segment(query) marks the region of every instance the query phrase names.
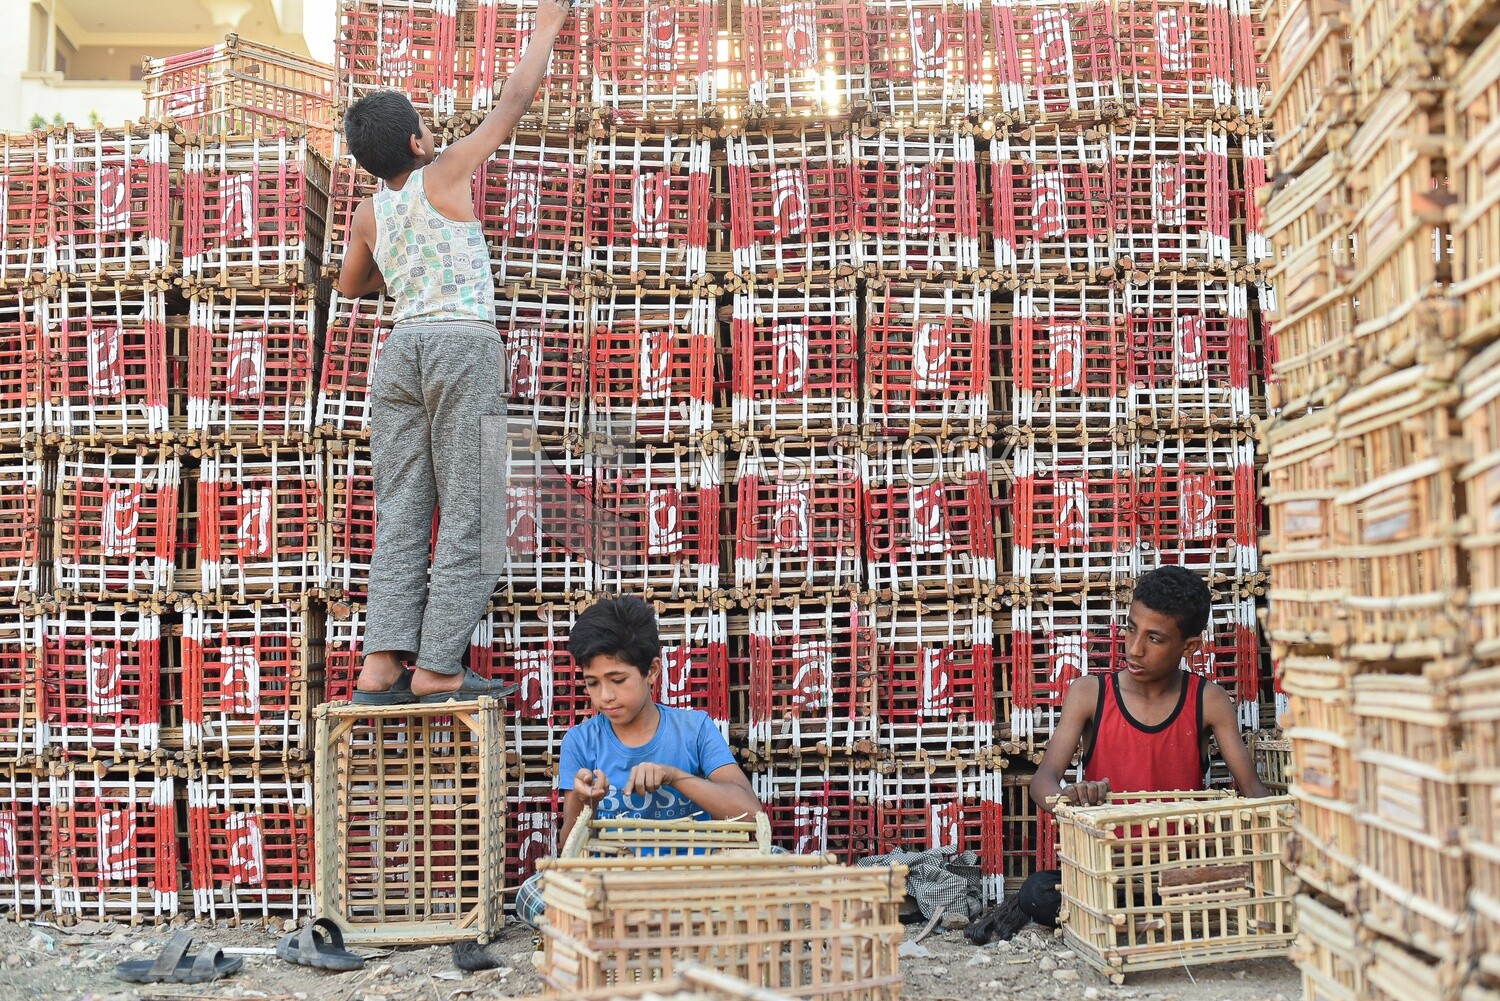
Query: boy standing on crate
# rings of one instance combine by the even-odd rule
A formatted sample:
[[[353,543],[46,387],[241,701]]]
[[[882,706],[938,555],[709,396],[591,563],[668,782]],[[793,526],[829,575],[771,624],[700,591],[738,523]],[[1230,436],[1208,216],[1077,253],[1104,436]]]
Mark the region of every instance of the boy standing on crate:
[[[385,182],[383,189],[359,204],[338,283],[339,293],[351,299],[383,291],[394,300],[394,324],[383,348],[371,387],[371,449],[378,520],[370,575],[364,661],[353,701],[371,706],[508,695],[515,687],[495,685],[464,669],[460,661],[498,583],[498,574],[484,572],[480,538],[482,424],[485,418],[503,415],[504,372],[489,251],[473,202],[474,172],[509,139],[541,86],[554,42],[568,16],[568,0],[540,0],[534,35],[493,109],[474,132],[437,155],[434,135],[405,96],[388,90],[370,93],[351,106],[345,116],[345,136],[359,166]],[[435,551],[428,561],[434,508],[441,512]]]
[[[630,596],[599,601],[580,614],[569,634],[568,647],[596,715],[571,728],[563,738],[559,767],[559,789],[565,794],[563,823],[558,844],[565,844],[584,807],[591,806],[599,818],[629,817],[662,820],[685,819],[746,819],[763,811],[751,785],[708,713],[660,705],[651,696],[661,672],[661,646],[655,612],[642,599]],[[533,875],[519,888],[515,913],[533,927],[543,908],[538,875]]]
[[[1216,738],[1220,752],[1242,794],[1255,799],[1272,795],[1258,777],[1253,758],[1240,735],[1236,709],[1228,693],[1216,684],[1181,668],[1184,660],[1200,650],[1210,614],[1211,594],[1203,579],[1183,566],[1165,565],[1142,575],[1136,582],[1124,632],[1124,669],[1110,675],[1087,675],[1072,682],[1063,704],[1061,717],[1031,783],[1030,792],[1039,809],[1050,813],[1054,796],[1083,807],[1106,803],[1112,793],[1125,802],[1130,794],[1205,790],[1209,765],[1209,736]],[[1031,875],[1015,896],[969,927],[965,934],[978,945],[998,936],[1008,940],[1030,920],[1055,928],[1061,906],[1059,870],[1043,870]],[[1078,749],[1083,752],[1083,781],[1064,785],[1064,778]]]

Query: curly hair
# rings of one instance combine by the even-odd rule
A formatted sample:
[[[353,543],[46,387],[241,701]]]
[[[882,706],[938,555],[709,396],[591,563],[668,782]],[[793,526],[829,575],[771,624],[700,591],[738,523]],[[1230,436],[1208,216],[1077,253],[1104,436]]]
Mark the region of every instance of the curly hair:
[[[651,606],[637,596],[624,596],[614,599],[602,599],[580,614],[570,632],[567,645],[574,662],[582,670],[595,656],[612,656],[636,667],[645,675],[661,654],[657,617]]]
[[[1176,622],[1184,639],[1200,636],[1208,625],[1211,603],[1211,590],[1200,576],[1187,568],[1177,565],[1163,565],[1140,576],[1135,583],[1132,599],[1153,610],[1171,616]]]

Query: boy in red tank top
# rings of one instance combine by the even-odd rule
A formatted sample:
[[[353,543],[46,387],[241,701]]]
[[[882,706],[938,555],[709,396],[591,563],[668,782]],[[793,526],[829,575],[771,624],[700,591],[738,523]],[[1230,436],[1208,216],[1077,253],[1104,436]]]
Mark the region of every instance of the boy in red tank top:
[[[1082,676],[1069,687],[1058,723],[1029,789],[1040,810],[1051,812],[1050,799],[1060,795],[1073,805],[1102,805],[1113,791],[1117,801],[1129,801],[1129,793],[1203,790],[1206,786],[1209,736],[1213,736],[1241,794],[1257,798],[1271,795],[1256,773],[1253,759],[1240,734],[1236,709],[1228,693],[1214,683],[1183,669],[1183,661],[1201,647],[1210,612],[1211,592],[1199,576],[1182,566],[1166,565],[1142,575],[1136,583],[1124,633],[1125,662],[1116,674]],[[996,936],[1008,939],[1029,920],[1054,928],[1061,905],[1059,870],[1033,873],[1014,898],[969,927],[969,938],[980,945]],[[1084,781],[1063,785],[1076,750],[1083,750]]]

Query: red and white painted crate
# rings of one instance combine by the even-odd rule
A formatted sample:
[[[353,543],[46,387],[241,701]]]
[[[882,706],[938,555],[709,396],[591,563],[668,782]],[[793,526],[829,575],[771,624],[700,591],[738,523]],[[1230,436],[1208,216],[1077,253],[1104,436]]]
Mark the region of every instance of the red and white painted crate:
[[[874,747],[873,623],[871,614],[846,598],[801,598],[755,607],[749,613],[748,712],[750,755],[758,761],[775,763],[790,755],[816,754],[824,755],[865,751]]]
[[[998,902],[1003,894],[1001,773],[984,768],[915,766],[898,760],[876,775],[877,850],[882,853],[897,851],[920,852],[953,846],[958,852],[977,852],[985,902]]]
[[[64,605],[46,613],[42,621],[41,650],[42,745],[46,750],[57,749],[65,756],[144,755],[159,748],[161,712],[160,672],[162,664],[159,615],[135,605]]]
[[[800,593],[804,595],[858,592],[861,582],[861,488],[857,450],[841,438],[827,443],[783,439],[767,442],[748,438],[735,470],[735,586],[747,596],[777,599]]]
[[[588,141],[575,131],[526,131],[513,133],[507,143],[482,165],[475,177],[475,205],[490,247],[491,264],[497,281],[566,286],[580,280],[584,274],[586,250],[585,214],[579,210],[587,197]]]
[[[1260,693],[1262,676],[1261,665],[1261,646],[1258,633],[1255,603],[1250,599],[1215,600],[1212,606],[1203,644],[1197,652],[1183,661],[1183,667],[1216,683],[1228,693],[1235,704],[1242,729],[1255,730],[1261,727]]]
[[[1258,544],[1260,504],[1254,442],[1245,430],[1188,429],[1145,433],[1134,445],[1131,463],[1137,477],[1133,505],[1136,516],[1139,569],[1145,570],[1162,563],[1181,563],[1214,584],[1233,582],[1260,570]]]
[[[194,289],[190,302],[190,319],[187,428],[199,438],[225,443],[232,441],[304,440],[310,435],[315,395],[315,357],[318,315],[313,290],[305,287],[274,291]]]
[[[42,132],[18,133],[0,133],[0,286],[9,287],[42,282],[55,270],[51,260],[52,191],[48,139]]]
[[[1113,136],[1113,168],[1115,228],[1114,250],[1121,263],[1136,271],[1227,269],[1232,260],[1231,207],[1228,135],[1211,124],[1180,121],[1169,124],[1165,122],[1141,122],[1117,128]]]
[[[186,778],[189,868],[194,914],[198,919],[237,925],[289,918],[295,921],[314,912],[313,885],[314,846],[313,795],[309,765],[276,762],[232,763],[216,762],[191,768]]]
[[[505,805],[504,890],[506,911],[514,912],[516,894],[523,882],[535,873],[539,862],[557,857],[560,846],[558,841],[561,825],[561,795],[554,788],[550,793],[538,795],[518,795],[509,790]]]
[[[979,215],[974,138],[959,131],[910,131],[903,129],[883,129],[870,136],[858,135],[854,140],[855,174],[855,225],[858,235],[857,259],[867,273],[889,277],[934,274],[962,277],[979,267]]]
[[[1268,233],[1269,220],[1258,193],[1269,185],[1272,175],[1269,162],[1275,151],[1274,139],[1268,133],[1251,133],[1242,137],[1240,155],[1231,157],[1231,178],[1232,214],[1236,220],[1243,215],[1244,223],[1243,241],[1236,241],[1232,253],[1237,259],[1243,249],[1243,259],[1256,271],[1267,270],[1273,256]]]
[[[376,515],[372,466],[368,447],[356,442],[328,441],[323,448],[325,504],[328,516],[324,528],[324,576],[321,586],[330,598],[340,600],[352,598],[361,599],[367,593],[370,562],[374,552]]]
[[[315,620],[301,603],[256,603],[189,606],[183,614],[185,749],[191,754],[217,759],[301,759],[310,753],[311,710],[321,694],[323,667],[322,615]]]
[[[709,141],[690,134],[653,134],[638,130],[620,130],[598,134],[589,146],[585,217],[586,265],[592,271],[622,283],[689,284],[705,276],[709,212]]]
[[[319,434],[328,437],[367,437],[369,432],[370,388],[378,355],[391,328],[395,302],[383,296],[354,300],[346,299],[334,291],[331,297],[323,348],[315,427]]]
[[[1008,346],[1015,380],[1014,405],[1006,417],[1018,424],[1109,428],[1124,423],[1128,414],[1128,376],[1125,296],[1120,284],[1039,284],[1016,291],[1010,345],[1000,345],[1002,355]]]
[[[183,153],[183,277],[190,281],[222,288],[263,288],[308,282],[318,273],[316,255],[323,247],[329,180],[324,167],[315,164],[306,138],[283,130],[256,135],[203,137],[188,142]]]
[[[460,69],[465,61],[471,74],[464,82],[465,96],[472,102],[472,53],[462,62],[458,50],[456,3],[452,0],[354,0],[340,4],[336,56],[335,104],[345,108],[373,90],[394,89],[408,96],[419,113],[443,118],[460,109]]]
[[[857,424],[859,356],[856,288],[844,281],[830,286],[784,286],[754,282],[734,295],[732,329],[733,381],[732,420],[735,430],[754,436],[844,434],[852,431]]]
[[[120,443],[161,438],[169,431],[166,346],[166,308],[163,293],[139,286],[86,286],[63,284],[38,299],[38,322],[43,354],[44,420],[47,433],[55,438]]]
[[[898,445],[893,439],[877,446],[875,452],[861,457],[864,505],[865,547],[864,556],[868,585],[884,599],[967,594],[986,590],[997,582],[993,519],[985,450],[974,440],[955,439],[933,446]]]
[[[1130,447],[1107,437],[1061,435],[1053,428],[1048,432],[1028,432],[1018,439],[1014,455],[1015,495],[1015,520],[1012,571],[1034,585],[1115,584],[1134,576],[1138,535],[1134,506],[1135,480]]]
[[[1235,106],[1248,119],[1265,121],[1272,93],[1267,55],[1269,48],[1265,9],[1268,5],[1267,0],[1228,0],[1231,62]]]
[[[171,192],[174,152],[169,126],[154,124],[120,128],[77,129],[71,126],[48,134],[48,160],[51,170],[49,271],[74,282],[143,282],[169,277],[175,240]]]
[[[514,287],[497,301],[499,329],[503,332],[507,395],[507,414],[511,426],[555,438],[585,430],[584,401],[588,395],[589,301],[573,292],[557,289],[536,290]]]
[[[871,88],[869,38],[865,23],[866,3],[860,0],[751,0],[744,4],[749,107],[755,111],[774,116],[836,117],[869,106]]]
[[[589,345],[589,430],[614,441],[690,439],[713,429],[716,336],[715,301],[703,293],[674,289],[652,293],[613,289],[600,292],[591,302],[592,334]]]
[[[869,39],[872,104],[876,113],[918,123],[947,122],[986,111],[995,86],[995,63],[987,57],[990,27],[980,0],[866,0],[863,23]]]
[[[0,762],[18,762],[33,759],[45,751],[42,710],[41,663],[41,620],[27,615],[17,608],[9,608],[0,615]]]
[[[792,127],[784,125],[745,130],[726,139],[734,270],[743,275],[772,273],[779,279],[794,275],[836,276],[853,271],[856,249],[848,214],[856,186],[851,137],[846,129],[827,124]]]
[[[324,241],[318,255],[323,267],[323,277],[331,279],[336,277],[349,243],[355,211],[362,200],[383,188],[384,183],[360,168],[349,152],[347,142],[341,133],[336,133],[329,163],[328,202],[324,223]]]
[[[833,854],[841,864],[852,865],[862,858],[877,854],[877,827],[875,801],[876,771],[863,758],[813,759],[776,759],[751,776],[756,796],[764,807],[771,825],[772,843],[794,854]]]
[[[724,458],[698,445],[664,446],[646,445],[596,457],[596,487],[599,511],[605,521],[597,545],[595,590],[613,593],[627,592],[668,599],[701,597],[720,588],[720,509]]]
[[[359,671],[363,662],[362,644],[365,631],[365,605],[345,602],[331,602],[326,606],[324,624],[325,664],[323,702],[338,703],[351,701]]]
[[[887,434],[983,434],[990,420],[990,298],[987,290],[973,283],[899,282],[871,279],[866,285],[863,339],[864,386],[863,427]]]
[[[1040,126],[1019,131],[1001,130],[990,143],[990,181],[993,200],[987,210],[993,213],[994,250],[997,275],[1007,277],[1075,276],[1092,282],[1113,266],[1114,212],[1111,156],[1108,140],[1096,131],[1070,126]]]
[[[505,721],[507,781],[507,796],[524,798],[549,810],[559,805],[563,795],[557,787],[562,742],[566,731],[546,723],[539,723],[527,718],[527,713],[516,707],[507,712]]]
[[[16,444],[28,441],[42,429],[43,344],[40,336],[39,297],[28,289],[0,290],[0,355],[5,361],[0,370],[0,441]]]
[[[320,456],[315,452],[283,447],[249,448],[236,445],[215,450],[204,456],[200,476],[200,564],[204,591],[241,602],[252,596],[274,600],[294,599],[321,586],[323,578],[322,535],[324,500]]]
[[[573,11],[554,41],[550,60],[537,95],[522,122],[527,127],[573,125],[588,114],[592,85],[592,23],[586,8]],[[490,108],[499,94],[501,84],[511,77],[530,43],[535,30],[538,0],[480,0],[474,15],[473,41],[475,68],[472,103],[476,111]],[[468,11],[459,9],[458,38],[460,51],[467,47]]]
[[[38,453],[26,450],[0,452],[0,599],[24,603],[37,598],[47,590],[50,583],[51,543],[49,525],[55,513],[57,466]]]
[[[98,600],[117,598],[140,600],[163,596],[173,588],[179,489],[181,485],[180,460],[172,447],[143,445],[95,450],[65,445],[57,460],[56,513],[52,521],[53,581],[59,594]]]
[[[1199,118],[1229,117],[1237,112],[1228,0],[1121,0],[1116,13],[1122,93],[1126,105],[1152,117]]]
[[[1253,382],[1259,376],[1251,334],[1247,286],[1171,275],[1146,284],[1129,284],[1126,289],[1131,367],[1131,402],[1133,416],[1150,426],[1229,425],[1252,419],[1258,414]]]
[[[877,606],[873,611],[876,734],[880,748],[892,752],[901,762],[975,762],[988,759],[995,751],[993,627],[990,613],[973,602],[920,609],[902,604]]]
[[[590,32],[593,45],[593,104],[597,110],[606,111],[621,123],[652,121],[694,121],[715,112],[718,59],[718,5],[706,0],[594,0]]]
[[[54,831],[55,818],[52,808],[53,795],[51,777],[37,769],[11,766],[0,770],[0,903],[14,919],[38,917],[53,907],[54,868],[57,846]]]
[[[598,500],[594,468],[585,455],[529,437],[513,436],[507,441],[504,529],[505,562],[498,590],[511,600],[541,601],[544,596],[563,597],[591,592],[598,577],[598,550],[601,534],[637,531],[635,524],[621,525],[615,517],[607,517]]]
[[[993,109],[1007,121],[1015,124],[1051,121],[1086,122],[1112,119],[1123,107],[1119,71],[1118,36],[1115,5],[1107,0],[993,0],[992,10],[997,99],[991,102]]]
[[[1058,868],[1059,835],[1054,815],[1038,808],[1031,795],[1029,785],[1035,774],[1034,770],[1007,770],[1002,777],[1002,846],[1004,854],[1004,876],[1007,896],[1015,893],[1034,872]],[[1077,777],[1069,775],[1067,781],[1076,781]]]
[[[308,135],[316,147],[326,153],[331,146],[334,130],[333,113],[334,69],[317,60],[230,34],[223,43],[164,58],[146,58],[144,78],[147,118],[169,119],[190,134],[215,135],[233,134],[256,135],[289,125]]]
[[[1010,669],[1012,692],[1011,738],[1029,758],[1039,758],[1058,723],[1066,693],[1074,681],[1090,673],[1106,677],[1119,667],[1124,655],[1118,600],[1111,590],[1100,588],[1032,594],[1025,603],[1018,602],[1011,610],[1011,646]]]
[[[54,907],[60,921],[66,925],[80,919],[113,920],[133,925],[168,921],[178,913],[180,880],[175,803],[176,778],[168,766],[155,766],[128,760],[108,765],[101,761],[64,766],[52,775],[53,834],[56,853]]]

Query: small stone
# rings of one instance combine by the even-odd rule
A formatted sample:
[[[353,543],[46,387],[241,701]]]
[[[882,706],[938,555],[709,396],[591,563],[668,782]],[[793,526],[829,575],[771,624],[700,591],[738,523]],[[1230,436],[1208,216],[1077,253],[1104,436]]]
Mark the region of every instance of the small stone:
[[[1273,996],[1272,1001],[1287,1001],[1286,996],[1279,993]]]
[[[998,989],[1003,983],[999,980],[992,980],[987,983],[987,988],[992,989]]]
[[[999,940],[993,943],[993,948],[998,952],[1004,953],[1012,951],[1014,947],[1010,941],[1003,940]]]
[[[1068,969],[1058,969],[1053,972],[1053,978],[1058,981],[1063,982],[1070,982],[1079,980],[1079,974],[1076,970]]]
[[[9,968],[16,968],[23,965],[24,959],[19,953],[11,953],[5,957],[4,965]]]
[[[65,969],[71,967],[73,963],[72,959],[66,956],[58,957],[57,964],[58,966]]]
[[[1056,958],[1062,962],[1066,962],[1071,961],[1077,958],[1076,952],[1072,950],[1065,950],[1058,953]]]
[[[967,928],[970,923],[969,918],[965,915],[955,912],[945,914],[941,922],[942,927],[947,930],[954,930]]]
[[[935,977],[942,977],[947,973],[948,969],[946,966],[932,966],[928,972]]]
[[[292,932],[297,930],[297,922],[293,919],[286,919],[282,924],[282,928],[283,932]]]
[[[147,951],[150,945],[147,941],[136,941],[130,945],[130,951],[137,954],[141,954]]]
[[[924,946],[910,942],[903,942],[898,949],[898,955],[902,958],[930,958],[932,955],[931,951]]]
[[[1044,972],[1051,972],[1058,969],[1058,963],[1054,958],[1049,955],[1043,957],[1038,963],[1038,968]]]
[[[382,963],[374,968],[371,972],[371,977],[382,977],[390,975],[392,971],[392,966],[388,963]]]
[[[971,967],[993,964],[991,957],[981,952],[977,952],[967,961],[966,965]]]
[[[293,997],[296,1001],[308,1001],[308,993],[299,991],[298,992],[294,992]]]
[[[1085,1001],[1097,1001],[1101,997],[1101,993],[1097,987],[1089,987],[1084,992]]]

